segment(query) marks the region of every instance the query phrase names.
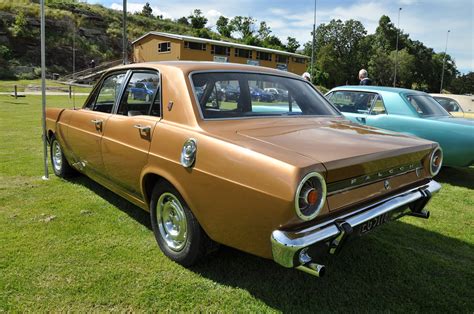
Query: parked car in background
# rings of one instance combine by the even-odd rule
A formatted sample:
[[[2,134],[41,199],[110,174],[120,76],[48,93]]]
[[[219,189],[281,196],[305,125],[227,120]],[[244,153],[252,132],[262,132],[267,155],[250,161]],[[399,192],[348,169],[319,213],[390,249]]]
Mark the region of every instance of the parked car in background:
[[[250,90],[251,99],[260,102],[271,102],[275,100],[275,99],[274,95],[261,89],[257,87],[250,86],[249,88]]]
[[[455,117],[474,119],[474,96],[463,95],[443,94],[430,94],[433,98],[441,104],[445,110]]]
[[[240,89],[235,86],[228,84],[221,87],[221,100],[226,101],[237,101],[239,97],[240,93]]]
[[[443,150],[444,156],[444,165],[466,167],[474,163],[474,120],[454,118],[437,102],[429,95],[423,92],[406,89],[386,87],[368,86],[342,86],[333,89],[326,94],[327,99],[349,119],[357,123],[412,135],[438,142]]]
[[[51,161],[55,175],[65,177],[77,171],[86,175],[150,213],[151,224],[159,247],[172,260],[186,266],[191,265],[216,248],[218,243],[273,260],[284,267],[296,268],[317,276],[324,275],[325,267],[317,262],[320,254],[336,254],[349,238],[367,233],[382,224],[405,215],[428,218],[429,214],[424,208],[431,196],[441,188],[433,179],[442,166],[443,154],[436,143],[350,123],[309,83],[296,75],[262,67],[232,64],[189,62],[164,62],[127,65],[108,70],[96,85],[81,109],[47,109],[47,134],[51,149]],[[254,100],[249,87],[256,82],[262,86],[276,84],[288,91],[289,99],[273,107]],[[132,99],[130,91],[138,81],[158,81],[149,100]],[[237,86],[241,92],[238,102],[222,102],[218,96],[217,86],[226,82]]]
[[[149,100],[150,98],[153,94],[156,89],[157,83],[149,82],[136,82],[134,87],[131,87],[130,92],[132,96],[133,99],[150,101]]]
[[[288,98],[288,91],[285,90],[280,88],[265,88],[264,91],[273,95],[275,100],[287,100]]]

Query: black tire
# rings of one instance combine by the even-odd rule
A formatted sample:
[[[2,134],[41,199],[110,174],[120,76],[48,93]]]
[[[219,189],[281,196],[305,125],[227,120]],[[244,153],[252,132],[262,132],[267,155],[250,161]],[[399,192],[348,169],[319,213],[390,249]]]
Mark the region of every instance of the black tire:
[[[191,266],[203,258],[207,253],[211,251],[214,245],[213,241],[208,237],[191,211],[177,190],[172,185],[167,182],[159,182],[154,188],[152,192],[150,204],[150,214],[153,231],[157,242],[162,252],[170,259],[186,267]],[[181,224],[186,226],[186,234],[184,242],[175,241],[169,231],[169,225],[175,226],[180,224],[180,222],[172,221],[174,218],[182,223]],[[167,215],[165,211],[172,211],[174,210],[178,213],[175,215]],[[182,227],[175,229],[171,228],[171,231],[177,230],[179,236],[182,232]],[[167,204],[173,208],[161,210],[157,207],[164,208]],[[184,216],[185,222],[181,221]],[[167,217],[172,217],[168,221]],[[165,223],[166,219],[169,223]]]
[[[69,164],[64,155],[63,150],[59,142],[53,134],[50,140],[50,152],[51,162],[54,174],[59,177],[63,178],[67,178],[73,176],[76,172]]]

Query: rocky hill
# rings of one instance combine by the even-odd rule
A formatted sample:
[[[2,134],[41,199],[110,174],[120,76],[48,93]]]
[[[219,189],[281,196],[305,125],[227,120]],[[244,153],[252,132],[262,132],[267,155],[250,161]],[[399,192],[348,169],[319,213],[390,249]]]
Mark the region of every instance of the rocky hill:
[[[92,5],[71,0],[51,0],[46,2],[46,31],[47,63],[48,73],[55,73],[64,74],[72,72],[73,48],[74,44],[76,53],[76,71],[86,68],[93,58],[97,64],[102,62],[121,58],[122,46],[122,12],[106,8],[100,5]],[[21,1],[15,2],[0,2],[0,78],[32,78],[40,74],[40,7],[37,1]],[[197,35],[203,35],[201,29],[199,34],[189,26],[174,21],[153,16],[149,17],[138,14],[129,14],[128,19],[128,38],[133,40],[148,31],[157,30],[167,32]],[[215,38],[220,36],[204,28],[204,36]]]

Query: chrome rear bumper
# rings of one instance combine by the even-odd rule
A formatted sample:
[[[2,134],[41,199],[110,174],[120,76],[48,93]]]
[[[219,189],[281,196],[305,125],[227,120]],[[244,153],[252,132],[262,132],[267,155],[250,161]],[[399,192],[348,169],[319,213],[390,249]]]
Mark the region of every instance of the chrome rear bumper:
[[[364,207],[352,212],[335,218],[299,231],[286,231],[276,230],[272,232],[271,238],[273,258],[276,262],[285,267],[304,267],[304,264],[311,264],[311,259],[306,252],[307,249],[318,244],[324,244],[331,253],[335,253],[340,247],[344,241],[345,237],[351,235],[358,227],[360,228],[365,223],[374,220],[374,223],[380,224],[377,221],[378,217],[384,217],[383,219],[390,216],[390,220],[394,220],[406,215],[412,215],[417,217],[428,218],[430,213],[422,210],[431,197],[431,195],[439,191],[441,185],[433,180],[426,184]]]

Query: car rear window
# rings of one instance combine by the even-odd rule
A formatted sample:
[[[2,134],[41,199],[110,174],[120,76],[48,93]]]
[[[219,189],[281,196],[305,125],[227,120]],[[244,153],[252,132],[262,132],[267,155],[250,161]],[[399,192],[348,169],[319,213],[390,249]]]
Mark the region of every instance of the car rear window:
[[[310,115],[327,116],[340,115],[310,84],[302,80],[281,76],[264,74],[240,72],[210,72],[206,73],[196,73],[191,76],[194,91],[204,118],[208,119],[283,116],[306,116]]]
[[[428,95],[404,95],[405,98],[412,107],[416,110],[419,115],[423,117],[440,116],[450,116],[450,114],[432,97]]]

